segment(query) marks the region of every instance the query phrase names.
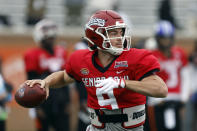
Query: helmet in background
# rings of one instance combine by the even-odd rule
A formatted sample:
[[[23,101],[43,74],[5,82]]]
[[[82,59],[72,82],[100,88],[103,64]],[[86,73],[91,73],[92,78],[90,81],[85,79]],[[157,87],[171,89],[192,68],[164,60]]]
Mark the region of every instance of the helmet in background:
[[[156,33],[155,31],[156,37],[168,37],[166,38],[170,37],[174,37],[175,32],[175,28],[174,27],[169,21],[163,21],[165,20],[161,21],[157,24],[156,29]]]
[[[114,55],[119,55],[124,51],[128,51],[130,48],[130,38],[128,28],[124,22],[120,15],[115,12],[111,10],[102,10],[97,12],[91,16],[89,20],[85,26],[85,36],[84,38],[88,41],[88,45],[90,50],[94,50],[97,49],[106,51]],[[116,29],[116,28],[120,28],[123,30],[123,34],[121,37],[117,37],[109,38],[108,33],[109,30]],[[121,39],[122,43],[122,48],[118,48],[111,45],[110,39]]]
[[[44,19],[40,21],[35,25],[35,28],[33,34],[33,35],[35,42],[39,43],[43,40],[51,37],[56,37],[57,35],[57,26],[53,21],[46,19]]]
[[[174,42],[175,29],[173,25],[170,22],[166,21],[160,21],[157,25],[156,27],[155,36],[158,48],[161,50],[166,51],[164,50],[168,50],[173,46]]]

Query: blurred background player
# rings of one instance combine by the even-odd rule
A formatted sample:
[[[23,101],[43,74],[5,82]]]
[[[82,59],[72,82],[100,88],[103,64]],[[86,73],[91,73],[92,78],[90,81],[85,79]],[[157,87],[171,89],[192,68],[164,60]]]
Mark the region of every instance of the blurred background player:
[[[2,63],[2,59],[0,57],[0,131],[6,131],[6,121],[8,116],[8,112],[6,107],[6,103],[12,100],[12,93],[11,95],[13,88],[12,89],[12,85],[9,84],[4,78],[1,68],[2,66],[1,67]]]
[[[35,41],[36,42],[38,47],[28,50],[24,55],[24,59],[27,76],[27,79],[40,79],[45,77],[49,74],[55,71],[57,71],[63,69],[65,65],[67,57],[67,52],[63,47],[59,45],[55,45],[55,43],[57,35],[57,25],[52,21],[45,19],[43,19],[36,24],[33,36]],[[48,131],[51,127],[55,129],[57,131],[65,131],[69,130],[69,118],[72,114],[73,113],[69,113],[69,102],[70,100],[69,91],[67,87],[63,87],[65,88],[57,89],[51,89],[50,92],[50,96],[47,101],[40,106],[41,107],[36,108],[37,127],[37,131]]]
[[[175,32],[174,26],[169,22],[167,21],[160,21],[157,26],[156,28],[155,37],[156,43],[157,45],[154,44],[154,40],[148,44],[150,44],[150,47],[145,42],[145,46],[146,46],[150,48],[156,50],[153,50],[153,54],[157,57],[161,65],[161,71],[157,73],[166,83],[168,87],[168,95],[165,99],[155,98],[149,97],[148,101],[149,109],[149,119],[151,131],[180,131],[182,122],[181,120],[183,115],[184,103],[187,101],[188,97],[188,91],[189,85],[185,84],[182,72],[186,66],[188,61],[186,56],[182,49],[178,47],[174,46]]]

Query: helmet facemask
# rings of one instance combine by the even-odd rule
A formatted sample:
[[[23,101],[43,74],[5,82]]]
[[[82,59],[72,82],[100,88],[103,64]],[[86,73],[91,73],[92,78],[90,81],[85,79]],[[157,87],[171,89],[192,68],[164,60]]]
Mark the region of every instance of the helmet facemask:
[[[124,51],[128,51],[130,48],[130,44],[131,40],[129,35],[128,37],[128,31],[125,25],[121,26],[116,26],[104,27],[100,27],[95,31],[102,36],[104,40],[103,39],[102,49],[103,47],[104,51],[106,51],[113,55],[119,55]],[[109,34],[110,30],[111,31],[116,29],[122,29],[122,35],[120,36],[110,37]],[[121,44],[122,45],[118,45],[122,47],[119,47],[113,46],[112,42],[110,42],[116,39],[119,39]],[[102,32],[99,31],[100,29]],[[97,31],[98,30],[98,33]]]
[[[130,50],[131,42],[131,37],[129,35],[129,31],[126,25],[124,24],[118,26],[117,25],[115,26],[102,27],[98,27],[95,31],[95,33],[101,37],[103,41],[101,45],[99,46],[96,44],[91,40],[86,37],[86,41],[87,40],[92,44],[90,45],[97,45],[97,49],[106,51],[113,55],[120,55],[123,51],[127,51]],[[109,32],[110,30],[114,30],[115,29],[122,29],[122,36],[116,37],[111,37],[109,36]],[[120,39],[120,40],[122,47],[120,48],[113,46],[111,42],[114,39]],[[91,46],[93,47],[95,46]]]

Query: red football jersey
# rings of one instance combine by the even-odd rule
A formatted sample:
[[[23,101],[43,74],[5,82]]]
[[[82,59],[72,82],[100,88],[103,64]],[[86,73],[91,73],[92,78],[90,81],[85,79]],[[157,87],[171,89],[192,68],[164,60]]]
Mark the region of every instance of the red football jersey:
[[[116,109],[130,107],[140,105],[146,103],[146,97],[143,95],[132,91],[127,89],[115,88],[113,91],[106,94],[101,94],[95,86],[95,80],[104,79],[111,77],[115,79],[122,78],[132,80],[140,80],[148,73],[154,70],[159,70],[160,66],[156,58],[149,52],[145,50],[141,49],[135,49],[133,48],[129,51],[124,51],[121,55],[116,57],[106,68],[102,67],[97,57],[96,56],[97,52],[93,51],[85,50],[80,50],[73,53],[70,57],[66,65],[66,70],[69,75],[74,78],[78,81],[83,81],[84,84],[87,90],[88,96],[88,107],[95,109],[100,109],[104,108],[109,109]]]
[[[153,51],[153,54],[157,57],[159,61],[161,66],[161,70],[156,74],[158,75],[164,80],[168,88],[168,94],[174,93],[177,94],[181,93],[181,69],[188,63],[187,58],[185,54],[181,49],[177,47],[173,47],[172,49],[171,47],[171,54],[172,54],[170,58],[168,58],[165,56],[158,50]]]
[[[67,53],[65,49],[61,46],[55,46],[54,49],[54,53],[53,55],[51,54],[45,50],[41,48],[36,48],[28,50],[24,55],[24,60],[25,64],[26,72],[32,71],[36,71],[39,74],[41,74],[45,72],[51,72],[58,71],[65,68],[66,61],[67,55]]]

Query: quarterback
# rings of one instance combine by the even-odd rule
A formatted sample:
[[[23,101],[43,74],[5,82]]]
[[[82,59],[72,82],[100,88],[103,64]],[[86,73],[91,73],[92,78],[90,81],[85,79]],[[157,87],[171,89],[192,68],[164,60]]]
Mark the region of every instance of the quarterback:
[[[119,14],[111,10],[101,10],[92,15],[85,26],[85,38],[88,42],[89,49],[75,51],[70,57],[65,66],[65,70],[53,73],[44,79],[42,80],[28,80],[24,82],[30,86],[30,87],[36,83],[40,83],[42,88],[56,88],[61,87],[69,83],[74,82],[74,80],[83,82],[86,88],[88,94],[87,105],[89,109],[91,124],[87,127],[86,131],[143,131],[143,125],[145,121],[145,110],[146,96],[158,97],[162,98],[167,96],[168,90],[163,80],[154,73],[160,71],[160,65],[156,58],[147,50],[141,49],[130,48],[130,37],[127,26],[122,19]]]

